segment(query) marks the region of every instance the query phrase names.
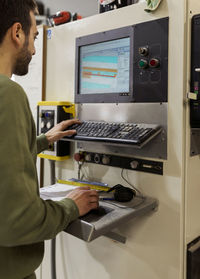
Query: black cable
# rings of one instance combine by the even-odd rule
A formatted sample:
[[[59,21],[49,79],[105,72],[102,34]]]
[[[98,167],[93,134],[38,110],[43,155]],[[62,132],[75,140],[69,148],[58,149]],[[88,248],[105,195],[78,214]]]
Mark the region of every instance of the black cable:
[[[124,177],[123,173],[124,169],[122,169],[121,172],[121,176],[123,180],[129,184],[129,187],[130,185],[132,189],[133,188],[136,192],[136,193],[140,194],[136,196],[139,197],[144,198],[143,194],[132,184]]]

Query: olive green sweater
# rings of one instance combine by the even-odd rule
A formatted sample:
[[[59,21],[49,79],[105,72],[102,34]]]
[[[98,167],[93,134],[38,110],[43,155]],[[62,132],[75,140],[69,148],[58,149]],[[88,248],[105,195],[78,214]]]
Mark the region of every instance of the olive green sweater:
[[[49,239],[53,238],[61,231],[72,221],[76,219],[79,215],[77,206],[72,200],[66,198],[59,202],[54,202],[49,200],[43,201],[39,196],[36,168],[36,157],[38,153],[47,148],[48,144],[46,137],[42,135],[36,139],[36,133],[34,123],[26,95],[22,88],[16,83],[12,81],[6,76],[0,75],[0,174],[0,279],[21,279],[33,273],[42,261],[44,249],[43,241]]]

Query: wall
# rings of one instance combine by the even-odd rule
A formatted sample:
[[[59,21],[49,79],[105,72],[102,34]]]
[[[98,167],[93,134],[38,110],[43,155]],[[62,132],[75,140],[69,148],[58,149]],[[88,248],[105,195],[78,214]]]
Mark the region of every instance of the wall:
[[[50,14],[54,14],[59,11],[65,10],[66,11],[71,11],[69,12],[74,13],[76,12],[80,14],[84,17],[90,16],[98,13],[98,1],[96,0],[61,0],[57,1],[53,0],[41,0],[38,2],[42,2],[45,6],[45,10],[46,8],[50,8]]]

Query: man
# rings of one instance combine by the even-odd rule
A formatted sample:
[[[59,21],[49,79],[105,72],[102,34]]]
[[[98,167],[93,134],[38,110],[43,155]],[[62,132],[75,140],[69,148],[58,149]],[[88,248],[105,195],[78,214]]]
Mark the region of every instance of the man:
[[[75,131],[62,131],[70,125],[79,121],[75,120],[65,121],[56,126],[45,135],[41,135],[36,142],[36,135],[34,122],[30,110],[26,95],[21,87],[10,79],[12,74],[25,75],[28,71],[28,66],[32,56],[35,54],[34,42],[38,33],[34,14],[37,10],[35,0],[0,0],[0,109],[1,113],[0,122],[0,129],[1,133],[0,142],[0,249],[0,279],[12,279],[35,278],[34,272],[41,263],[43,256],[43,242],[44,240],[53,238],[71,222],[81,215],[85,214],[90,210],[98,207],[98,197],[96,191],[88,189],[78,189],[70,193],[66,198],[59,202],[47,201],[43,201],[39,196],[35,163],[36,159],[36,154],[48,147],[48,144],[57,140],[66,135],[70,135],[75,133]]]

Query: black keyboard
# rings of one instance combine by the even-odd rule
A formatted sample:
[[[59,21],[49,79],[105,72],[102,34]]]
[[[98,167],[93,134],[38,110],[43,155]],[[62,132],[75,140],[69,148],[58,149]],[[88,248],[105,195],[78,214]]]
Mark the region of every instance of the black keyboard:
[[[68,130],[74,129],[78,132],[76,135],[64,138],[70,138],[75,140],[92,141],[106,142],[113,143],[117,143],[135,145],[139,146],[146,143],[160,133],[162,129],[159,125],[153,124],[145,124],[123,123],[118,123],[114,122],[110,123],[108,122],[88,121],[84,121],[80,124],[75,124],[69,127]]]

